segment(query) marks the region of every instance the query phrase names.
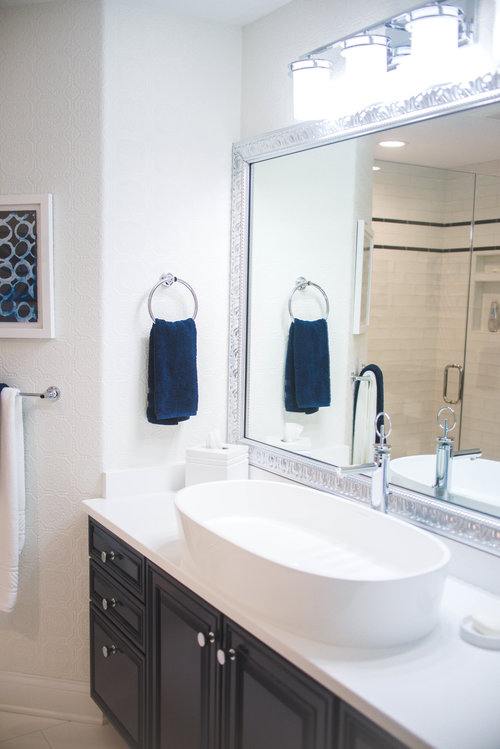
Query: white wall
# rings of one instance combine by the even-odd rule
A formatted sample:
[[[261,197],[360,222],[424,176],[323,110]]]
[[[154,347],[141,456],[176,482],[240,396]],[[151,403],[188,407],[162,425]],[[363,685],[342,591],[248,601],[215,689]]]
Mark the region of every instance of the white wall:
[[[203,442],[209,430],[217,427],[224,437],[226,429],[226,381],[230,216],[231,143],[239,136],[241,30],[237,27],[214,24],[172,13],[152,4],[146,11],[143,2],[104,1],[104,84],[103,93],[104,135],[103,139],[104,175],[103,253],[104,283],[102,302],[103,340],[102,406],[104,463],[107,469],[154,465],[183,459],[185,447]],[[198,334],[199,415],[177,426],[150,425],[145,417],[147,341],[152,321],[146,308],[149,291],[164,272],[172,272],[192,286],[200,301],[196,322]],[[193,299],[186,288],[177,283],[169,289],[158,288],[152,304],[156,315],[179,320],[193,314]]]
[[[51,384],[62,388],[62,399],[56,404],[24,398],[27,495],[27,538],[21,560],[18,602],[12,614],[0,614],[1,668],[7,671],[84,680],[88,673],[86,601],[88,597],[86,539],[86,526],[79,501],[98,493],[102,468],[100,388],[101,359],[100,302],[102,282],[100,252],[101,231],[100,140],[101,115],[100,90],[102,72],[100,2],[85,1],[2,8],[0,12],[0,190],[4,193],[54,193],[54,244],[56,339],[47,341],[0,339],[0,380],[27,391],[42,391]]]
[[[19,341],[0,338],[0,380],[33,392],[54,384],[62,388],[63,398],[55,404],[25,400],[28,509],[26,546],[21,557],[21,578],[17,605],[12,614],[0,614],[2,671],[88,681],[88,566],[85,516],[80,500],[99,495],[102,470],[165,463],[182,458],[185,445],[198,443],[214,425],[225,431],[231,143],[239,136],[241,33],[239,27],[227,27],[171,14],[149,3],[108,0],[62,0],[0,9],[0,189],[5,193],[50,192],[54,194],[56,337],[53,341]],[[146,308],[147,294],[162,272],[171,271],[188,281],[198,293],[200,414],[181,427],[152,426],[146,422],[146,340],[151,323]],[[191,315],[191,299],[178,284],[171,315]]]

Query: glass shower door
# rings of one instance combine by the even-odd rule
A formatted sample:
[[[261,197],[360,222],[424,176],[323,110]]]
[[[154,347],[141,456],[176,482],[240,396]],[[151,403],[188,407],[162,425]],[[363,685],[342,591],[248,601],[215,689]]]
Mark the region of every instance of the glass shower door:
[[[477,174],[476,185],[469,313],[467,332],[462,418],[462,437],[460,444],[461,449],[481,448],[484,458],[500,460],[500,324],[498,316],[500,308],[500,176]]]

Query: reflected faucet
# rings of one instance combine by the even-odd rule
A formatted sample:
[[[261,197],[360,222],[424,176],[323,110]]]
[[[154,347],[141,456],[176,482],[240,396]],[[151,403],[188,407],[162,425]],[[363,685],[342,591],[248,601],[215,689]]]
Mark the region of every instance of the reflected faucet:
[[[457,459],[464,458],[475,459],[481,457],[482,451],[477,448],[457,451],[453,452],[453,444],[454,440],[447,435],[456,427],[456,416],[454,410],[448,406],[440,409],[437,414],[437,421],[438,425],[443,431],[443,435],[436,439],[437,444],[436,451],[436,468],[434,488],[437,496],[441,498],[447,498],[451,485],[452,462]],[[444,423],[440,422],[441,413],[447,411],[453,416],[453,423],[450,428],[448,418],[444,418]]]
[[[387,437],[392,433],[392,425],[391,420],[388,414],[384,412],[380,412],[375,419],[375,431],[379,438],[379,443],[375,442],[374,449],[374,462],[344,467],[340,469],[342,474],[372,472],[371,501],[371,507],[385,513],[387,510],[388,500],[390,495],[389,482],[390,458],[391,448],[386,442]],[[389,427],[386,435],[385,431],[385,419],[387,419]],[[383,423],[379,426],[380,417]]]

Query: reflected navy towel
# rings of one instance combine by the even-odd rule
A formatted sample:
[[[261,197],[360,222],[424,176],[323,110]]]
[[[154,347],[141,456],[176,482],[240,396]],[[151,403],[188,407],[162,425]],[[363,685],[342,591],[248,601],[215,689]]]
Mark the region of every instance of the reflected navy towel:
[[[384,384],[382,371],[378,365],[374,364],[369,364],[362,369],[359,376],[364,376],[367,372],[371,372],[374,374],[376,383],[376,414],[384,412]],[[356,423],[356,412],[360,381],[355,381],[354,388],[353,424],[353,436]],[[375,440],[376,443],[380,442],[380,437],[376,433]]]
[[[285,368],[285,410],[291,412],[315,413],[319,407],[329,406],[331,401],[330,390],[330,370],[327,321],[323,318],[313,321],[304,321],[296,318],[290,326]]]
[[[156,319],[151,328],[149,343],[148,372],[148,394],[147,417],[148,421],[155,424],[177,424],[196,414],[198,405],[198,389],[196,359],[196,329],[194,319],[190,318],[185,320],[171,321]]]

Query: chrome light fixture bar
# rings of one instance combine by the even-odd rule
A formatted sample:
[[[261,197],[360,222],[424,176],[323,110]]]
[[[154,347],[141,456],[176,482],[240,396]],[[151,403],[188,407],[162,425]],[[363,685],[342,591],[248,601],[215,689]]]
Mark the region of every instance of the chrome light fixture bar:
[[[387,73],[398,69],[413,70],[413,74],[427,71],[427,76],[421,75],[425,85],[440,75],[445,80],[454,62],[454,55],[458,48],[472,42],[476,0],[453,0],[446,2],[437,0],[431,3],[414,7],[392,18],[387,19],[347,37],[330,42],[307,53],[288,65],[294,88],[294,114],[296,119],[332,119],[327,102],[332,98],[331,81],[340,79],[339,70],[343,73],[346,85],[339,95],[343,96],[352,87],[369,89],[371,96],[383,97],[381,79]]]

